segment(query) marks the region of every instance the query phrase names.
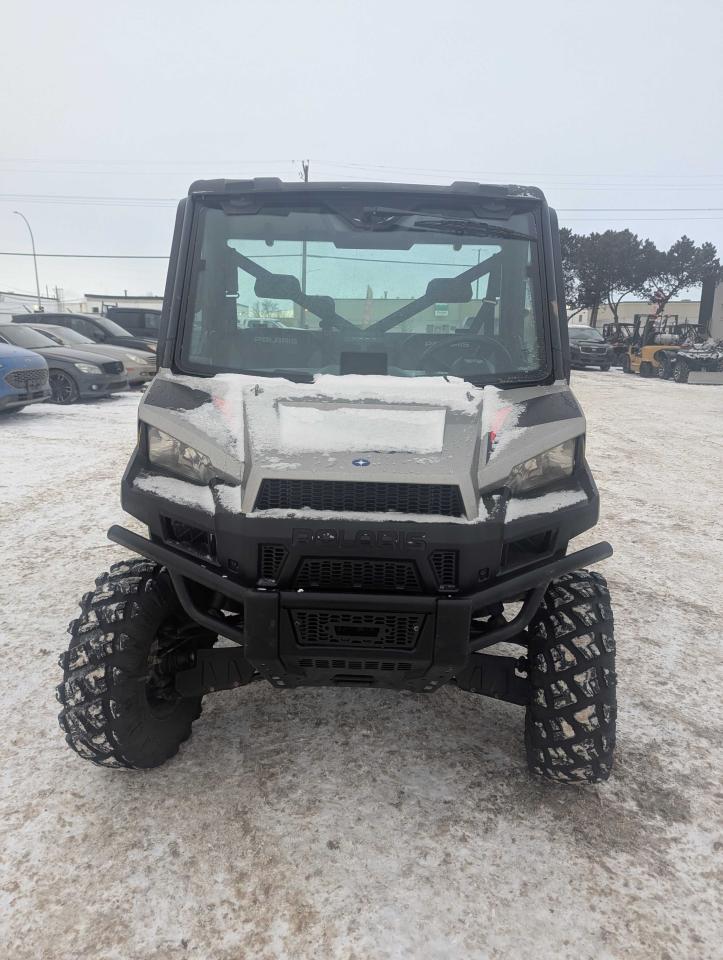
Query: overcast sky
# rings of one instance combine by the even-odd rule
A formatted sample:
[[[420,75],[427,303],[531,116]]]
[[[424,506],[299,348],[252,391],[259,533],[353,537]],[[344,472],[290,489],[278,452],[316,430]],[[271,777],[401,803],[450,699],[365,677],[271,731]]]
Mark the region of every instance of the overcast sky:
[[[310,2],[222,0],[127,0],[121,3],[4,0],[0,26],[0,290],[34,290],[32,259],[4,254],[29,251],[29,233],[14,209],[29,217],[39,253],[165,255],[169,250],[175,203],[195,178],[267,175],[297,178],[301,158],[311,158],[311,179],[365,179],[447,183],[455,179],[531,183],[542,186],[564,223],[580,232],[629,227],[663,246],[685,234],[723,249],[723,5],[717,0],[612,0],[594,5],[580,0],[382,0],[314,0]],[[61,286],[69,298],[84,293],[162,293],[165,260],[39,259],[41,288]]]

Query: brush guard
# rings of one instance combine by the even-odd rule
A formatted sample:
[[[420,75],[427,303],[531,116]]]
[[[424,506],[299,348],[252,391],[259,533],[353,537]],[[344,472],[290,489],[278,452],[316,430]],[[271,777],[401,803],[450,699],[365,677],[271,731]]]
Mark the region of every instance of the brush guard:
[[[186,696],[232,688],[262,676],[277,687],[355,683],[430,692],[454,679],[461,688],[515,703],[526,703],[529,697],[525,658],[503,657],[479,652],[496,644],[510,641],[526,646],[525,630],[543,599],[549,582],[561,575],[612,556],[611,544],[602,542],[500,581],[471,595],[446,597],[339,594],[264,590],[243,586],[207,565],[119,526],[112,526],[107,535],[114,542],[167,568],[184,611],[192,620],[239,645],[235,647],[200,651],[193,666],[176,674],[176,690]],[[332,647],[302,647],[295,632],[294,615],[301,611],[351,611],[371,617],[373,612],[419,617],[419,635],[412,649],[385,650],[342,643]],[[520,611],[509,622],[496,612],[501,604],[522,600]],[[211,600],[200,607],[197,584],[211,592]],[[244,613],[224,613],[227,608],[240,607]]]

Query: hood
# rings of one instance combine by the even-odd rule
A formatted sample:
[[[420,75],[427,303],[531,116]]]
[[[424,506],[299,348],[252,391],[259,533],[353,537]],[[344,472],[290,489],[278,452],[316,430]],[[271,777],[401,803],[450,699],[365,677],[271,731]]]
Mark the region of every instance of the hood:
[[[140,404],[140,419],[206,454],[227,484],[224,505],[235,512],[252,513],[262,501],[269,512],[274,508],[261,496],[263,481],[325,481],[436,485],[457,490],[463,510],[458,512],[461,522],[480,519],[480,494],[500,486],[515,464],[585,431],[583,416],[566,383],[502,391],[495,387],[477,388],[458,378],[430,377],[318,376],[313,384],[298,384],[282,379],[223,373],[210,378],[178,376],[161,369]]]
[[[99,364],[103,362],[118,362],[118,358],[105,353],[101,354],[97,353],[91,354],[85,350],[85,348],[58,346],[54,347],[47,347],[39,348],[37,352],[44,356],[47,360],[55,358],[75,363],[94,363]]]
[[[138,363],[130,359],[129,353],[133,353],[142,358],[142,363],[150,365],[154,363],[155,359],[154,355],[144,351],[114,345],[102,344],[87,344],[80,345],[76,344],[71,347],[65,348],[85,354],[89,357],[93,355],[102,360],[111,360],[109,359],[121,360],[125,365],[138,366]]]
[[[4,343],[0,343],[0,366],[13,369],[24,368],[29,369],[46,368],[47,364],[43,357],[39,354],[33,351],[27,349]]]
[[[132,336],[124,337],[118,336],[116,337],[111,337],[108,342],[116,346],[132,349],[142,350],[149,353],[153,353],[152,347],[157,341],[150,339],[143,339],[139,337]],[[104,347],[104,344],[99,345]]]

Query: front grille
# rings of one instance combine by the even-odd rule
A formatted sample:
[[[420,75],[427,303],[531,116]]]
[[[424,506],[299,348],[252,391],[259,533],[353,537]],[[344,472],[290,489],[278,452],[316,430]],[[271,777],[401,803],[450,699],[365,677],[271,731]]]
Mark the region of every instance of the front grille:
[[[439,588],[456,588],[458,579],[458,555],[457,551],[447,550],[440,550],[432,552],[430,560]]]
[[[412,667],[412,663],[408,661],[368,660],[356,660],[317,658],[303,658],[298,661],[300,667],[307,669],[311,668],[322,669],[332,669],[348,671],[409,671]]]
[[[123,366],[122,362],[118,361],[108,362],[101,363],[101,367],[104,372],[110,374],[119,374],[123,372]]]
[[[362,590],[370,592],[413,593],[420,591],[419,579],[415,564],[411,561],[376,559],[346,559],[304,558],[301,563],[297,572],[295,583],[295,589],[350,590]]]
[[[33,369],[21,369],[12,371],[5,375],[4,380],[12,387],[30,392],[40,390],[47,386],[48,382],[48,370],[43,368],[37,368]]]
[[[287,551],[284,546],[275,544],[260,544],[258,550],[259,550],[258,561],[258,575],[260,579],[277,581],[287,556]]]
[[[263,480],[255,503],[255,510],[308,508],[320,511],[377,513],[391,512],[453,516],[462,516],[463,506],[459,488],[454,485],[347,481],[303,480],[274,478]]]
[[[291,616],[299,646],[360,646],[368,648],[392,648],[410,650],[415,647],[424,621],[424,614],[366,613],[362,612],[326,610],[291,610]]]

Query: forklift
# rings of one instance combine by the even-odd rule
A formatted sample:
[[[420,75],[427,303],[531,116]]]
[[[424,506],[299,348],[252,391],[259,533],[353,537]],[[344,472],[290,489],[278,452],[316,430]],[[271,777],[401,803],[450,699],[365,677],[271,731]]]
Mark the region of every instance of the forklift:
[[[656,317],[652,315],[644,316],[637,313],[634,318],[632,335],[626,352],[622,356],[622,372],[648,377],[658,376],[666,379],[671,355],[682,348],[685,341],[696,338],[693,328],[690,324],[679,325],[676,317]]]

